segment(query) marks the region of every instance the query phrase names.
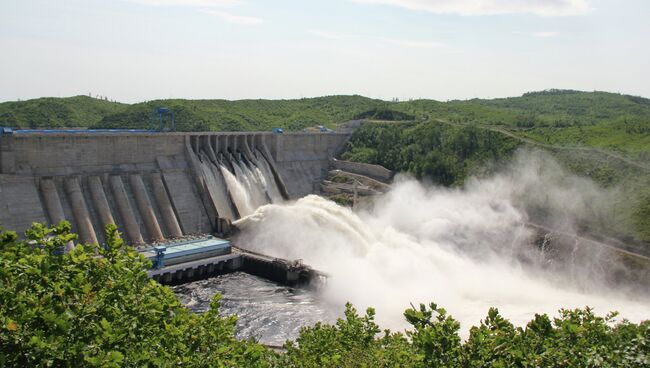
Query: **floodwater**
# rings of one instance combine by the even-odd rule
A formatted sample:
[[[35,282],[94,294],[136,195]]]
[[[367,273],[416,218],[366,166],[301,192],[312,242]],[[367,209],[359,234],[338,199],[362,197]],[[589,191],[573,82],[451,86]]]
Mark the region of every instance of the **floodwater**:
[[[277,284],[262,278],[241,272],[236,272],[190,283],[179,285],[173,288],[185,306],[196,312],[204,312],[208,310],[211,300],[216,293],[222,293],[221,306],[220,310],[222,315],[238,315],[237,337],[241,339],[253,338],[264,344],[277,346],[281,345],[288,339],[294,340],[298,335],[301,327],[314,325],[318,321],[333,322],[335,318],[320,300],[317,291],[301,288],[293,288]]]

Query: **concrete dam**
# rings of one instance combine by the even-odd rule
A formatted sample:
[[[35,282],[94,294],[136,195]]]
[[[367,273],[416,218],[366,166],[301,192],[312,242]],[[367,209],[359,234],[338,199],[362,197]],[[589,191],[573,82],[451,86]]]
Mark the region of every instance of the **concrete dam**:
[[[152,132],[130,133],[111,132],[93,133],[40,132],[36,131],[0,135],[0,226],[21,233],[34,222],[56,223],[67,219],[82,242],[104,242],[104,225],[115,223],[127,241],[135,245],[158,242],[194,234],[214,233],[220,218],[234,220],[249,214],[260,205],[286,199],[295,199],[313,192],[327,173],[330,160],[342,150],[350,134],[333,132],[313,133],[156,133]]]

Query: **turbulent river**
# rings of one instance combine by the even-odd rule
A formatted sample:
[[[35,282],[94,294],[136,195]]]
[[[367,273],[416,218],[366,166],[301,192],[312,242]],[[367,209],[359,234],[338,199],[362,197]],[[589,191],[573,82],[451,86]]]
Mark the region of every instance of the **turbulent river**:
[[[265,344],[280,346],[288,339],[295,339],[301,327],[312,325],[319,321],[331,321],[335,318],[315,291],[306,289],[299,289],[283,286],[264,279],[241,272],[237,272],[208,279],[181,285],[174,287],[175,292],[187,307],[196,312],[203,312],[207,310],[214,295],[218,292],[222,294],[221,309],[222,315],[238,315],[237,337],[244,339],[253,338]]]

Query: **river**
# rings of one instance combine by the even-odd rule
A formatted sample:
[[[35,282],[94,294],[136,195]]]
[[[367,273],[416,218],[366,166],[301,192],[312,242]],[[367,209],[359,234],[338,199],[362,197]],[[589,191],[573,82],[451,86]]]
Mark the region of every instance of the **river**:
[[[174,291],[179,297],[184,305],[196,312],[203,312],[207,310],[214,295],[218,292],[222,294],[221,306],[220,310],[222,315],[238,315],[236,336],[241,339],[253,338],[264,344],[280,346],[288,339],[295,339],[298,335],[301,327],[312,325],[319,321],[332,321],[336,319],[320,299],[317,291],[299,288],[293,288],[277,284],[262,278],[241,272],[237,272],[216,277],[175,286]]]

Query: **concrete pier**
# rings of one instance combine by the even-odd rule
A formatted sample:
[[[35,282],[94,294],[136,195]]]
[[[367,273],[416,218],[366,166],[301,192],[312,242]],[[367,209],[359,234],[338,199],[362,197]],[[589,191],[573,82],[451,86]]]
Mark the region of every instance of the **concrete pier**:
[[[57,190],[53,179],[49,178],[43,178],[40,183],[42,195],[44,199],[45,208],[49,219],[50,223],[55,224],[61,221],[65,220],[65,216]]]
[[[183,235],[167,193],[160,175],[155,173],[149,175],[151,181],[155,198],[160,210],[165,226],[165,235],[169,237],[177,238]]]
[[[241,254],[230,254],[220,256],[212,257],[165,267],[157,270],[152,270],[148,271],[148,275],[153,279],[163,284],[178,284],[195,280],[202,279],[237,270],[242,267],[243,260]]]
[[[92,176],[88,178],[88,182],[91,196],[95,209],[103,226],[110,224],[115,224],[113,216],[111,212],[110,207],[103,188],[101,180],[98,176]]]
[[[147,195],[145,187],[141,177],[139,174],[134,174],[129,177],[130,184],[133,191],[137,206],[146,228],[150,239],[151,240],[159,241],[164,239],[160,226],[154,212],[153,207],[148,196]]]
[[[81,241],[85,243],[97,243],[97,237],[83,196],[78,179],[73,177],[74,178],[67,178],[64,185],[75,218],[75,222]]]
[[[109,180],[113,194],[122,222],[127,234],[127,236],[133,244],[143,244],[144,242],[136,219],[128,199],[124,185],[120,176],[111,176]]]

